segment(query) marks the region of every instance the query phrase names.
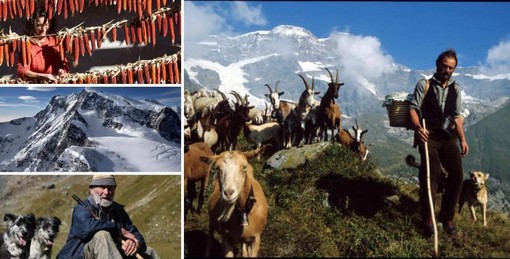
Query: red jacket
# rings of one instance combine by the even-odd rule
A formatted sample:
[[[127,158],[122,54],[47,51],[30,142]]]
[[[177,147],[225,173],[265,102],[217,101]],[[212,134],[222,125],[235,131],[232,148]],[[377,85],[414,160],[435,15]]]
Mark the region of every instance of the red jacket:
[[[24,66],[22,63],[22,58],[20,54],[19,56],[17,66],[17,72],[19,77],[23,78],[28,70],[39,73],[58,75],[59,68],[65,70],[63,71],[69,72],[70,68],[69,63],[65,57],[63,61],[61,61],[58,46],[54,37],[49,36],[41,43],[41,47],[33,43],[31,44],[31,48],[29,54],[32,56],[30,65],[25,64]]]

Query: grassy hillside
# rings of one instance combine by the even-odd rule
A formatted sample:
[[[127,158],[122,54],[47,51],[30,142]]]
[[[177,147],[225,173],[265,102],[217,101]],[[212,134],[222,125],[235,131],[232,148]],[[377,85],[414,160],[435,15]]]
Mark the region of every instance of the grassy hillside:
[[[510,176],[507,171],[510,167],[510,161],[509,157],[510,151],[510,139],[508,133],[510,126],[510,103],[501,109],[493,114],[481,120],[475,125],[471,127],[467,130],[466,135],[470,149],[469,159],[464,160],[466,171],[479,170],[489,173],[495,179],[500,181],[502,186],[497,186],[506,192],[507,196],[510,195]]]
[[[433,240],[422,236],[419,227],[420,219],[416,185],[392,180],[381,175],[372,161],[361,162],[353,158],[350,152],[341,147],[331,146],[315,161],[311,161],[296,170],[264,170],[264,162],[251,161],[255,169],[255,176],[263,186],[269,205],[269,213],[267,225],[262,235],[262,244],[259,256],[330,257],[431,257],[433,253]],[[488,227],[484,228],[480,222],[472,222],[467,209],[465,207],[461,214],[455,217],[459,232],[457,238],[448,237],[439,226],[439,249],[441,257],[510,257],[510,230],[507,226],[510,222],[507,216],[492,212],[488,213]],[[184,238],[184,256],[195,257],[203,256],[208,233],[208,216],[207,209],[200,214],[190,213],[185,223]],[[216,235],[213,252],[217,256],[221,256],[220,236]],[[207,198],[212,190],[206,192]]]
[[[124,205],[132,220],[144,236],[148,245],[156,249],[161,258],[181,258],[181,176],[132,176],[120,175],[115,178],[118,186],[115,196],[115,200]],[[0,208],[2,215],[6,213],[24,214],[32,212],[37,216],[58,216],[62,222],[59,235],[55,242],[53,256],[54,258],[64,244],[70,227],[72,209],[76,203],[72,198],[71,194],[76,194],[83,200],[89,195],[88,186],[92,176],[40,176],[16,176],[1,176],[4,186],[1,192],[3,203]]]

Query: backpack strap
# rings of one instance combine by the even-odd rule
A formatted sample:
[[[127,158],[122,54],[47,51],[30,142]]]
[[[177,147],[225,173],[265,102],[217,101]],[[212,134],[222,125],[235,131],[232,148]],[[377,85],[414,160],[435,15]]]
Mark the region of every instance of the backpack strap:
[[[424,92],[424,97],[423,97],[424,99],[429,89],[429,79],[426,79],[426,84]]]

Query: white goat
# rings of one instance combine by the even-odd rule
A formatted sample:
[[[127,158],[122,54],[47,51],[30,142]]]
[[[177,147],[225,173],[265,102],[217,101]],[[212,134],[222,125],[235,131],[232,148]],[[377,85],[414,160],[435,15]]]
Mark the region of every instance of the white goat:
[[[277,150],[280,150],[282,145],[282,131],[281,126],[277,122],[273,122],[265,123],[261,125],[253,125],[250,121],[245,123],[243,130],[246,140],[251,144],[255,145],[255,148],[260,148],[264,142],[266,143],[272,140],[275,145]],[[260,154],[257,158],[260,160]]]

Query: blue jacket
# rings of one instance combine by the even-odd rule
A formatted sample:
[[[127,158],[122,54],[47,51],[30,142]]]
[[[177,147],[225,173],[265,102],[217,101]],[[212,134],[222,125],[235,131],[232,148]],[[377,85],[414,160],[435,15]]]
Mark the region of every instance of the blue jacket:
[[[88,207],[98,215],[101,219],[95,219],[88,209],[78,203],[73,209],[71,227],[65,244],[59,252],[56,259],[80,259],[84,258],[84,245],[91,240],[96,232],[103,230],[107,231],[113,236],[114,240],[121,236],[121,228],[123,228],[134,234],[140,244],[139,252],[143,252],[146,251],[146,244],[144,238],[131,221],[123,206],[115,202],[111,206],[110,211],[107,216],[94,201],[91,195],[88,199],[83,201]]]

